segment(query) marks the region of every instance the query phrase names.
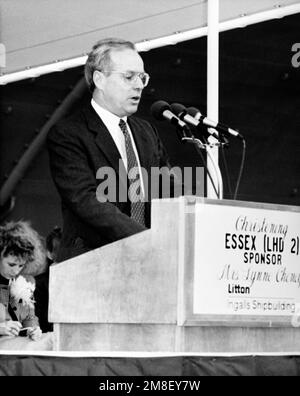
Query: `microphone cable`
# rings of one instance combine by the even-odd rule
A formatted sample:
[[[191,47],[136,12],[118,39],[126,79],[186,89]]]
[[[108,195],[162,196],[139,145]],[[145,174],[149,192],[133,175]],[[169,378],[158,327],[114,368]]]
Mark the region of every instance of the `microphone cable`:
[[[182,122],[175,114],[171,112],[171,106],[167,102],[159,100],[153,103],[151,107],[151,113],[154,118],[160,121],[163,120],[168,119],[168,121],[176,127],[176,131],[179,138],[183,143],[188,142],[193,143],[196,150],[200,156],[205,169],[206,170],[217,197],[221,198],[220,197],[223,189],[220,183],[219,173],[216,169],[216,165],[208,152],[208,154],[212,161],[213,165],[218,181],[218,186],[216,187],[214,180],[207,166],[206,162],[200,148],[206,148],[203,144],[200,139],[195,138],[189,127],[185,124],[189,132],[190,136],[186,136],[186,130],[179,126],[178,122],[174,122],[178,119],[178,121]],[[164,116],[165,111],[169,112]],[[183,136],[180,136],[180,132],[182,132]],[[173,120],[172,115],[175,115]]]
[[[229,194],[229,195],[232,199],[233,195],[232,188],[230,179],[229,175],[229,171],[227,159],[225,153],[224,147],[225,146],[221,145],[221,153],[224,166],[225,175],[228,188]]]
[[[214,159],[210,152],[207,148],[207,145],[202,143],[201,139],[195,138],[192,134],[192,137],[185,137],[181,138],[181,142],[186,142],[194,144],[194,146],[197,152],[200,156],[204,167],[210,180],[216,195],[219,199],[223,199],[223,186],[222,177],[219,166],[218,165]],[[211,162],[213,170],[214,170],[218,185],[216,188],[215,182],[210,171],[210,170],[207,165],[207,158],[205,159],[202,153],[201,149],[205,149],[206,154],[209,158]]]
[[[228,188],[231,199],[236,200],[241,179],[244,168],[245,163],[246,149],[246,142],[244,137],[241,138],[241,139],[243,143],[242,156],[240,165],[236,184],[235,189],[233,194],[230,178],[229,175],[229,169],[228,164],[223,145],[221,145],[221,151],[225,174]]]
[[[242,173],[244,169],[245,160],[246,152],[246,143],[245,138],[242,138],[243,146],[241,162],[238,176],[237,180],[234,194],[233,199],[236,200],[239,187],[242,175]]]

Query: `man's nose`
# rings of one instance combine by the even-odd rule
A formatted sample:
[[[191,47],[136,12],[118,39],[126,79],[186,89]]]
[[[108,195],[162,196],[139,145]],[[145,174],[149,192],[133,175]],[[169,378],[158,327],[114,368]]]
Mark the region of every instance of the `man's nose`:
[[[134,88],[137,89],[142,90],[144,87],[144,85],[141,79],[141,77],[137,76],[136,80],[135,81]]]

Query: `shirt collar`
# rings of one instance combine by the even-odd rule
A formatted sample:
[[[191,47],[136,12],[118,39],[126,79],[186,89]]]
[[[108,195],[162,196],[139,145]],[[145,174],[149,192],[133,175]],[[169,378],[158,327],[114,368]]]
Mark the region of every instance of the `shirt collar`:
[[[102,120],[106,126],[117,125],[119,126],[120,118],[120,117],[117,116],[109,111],[105,109],[101,106],[92,98],[91,100],[91,104],[94,109],[99,116]],[[126,122],[127,122],[127,116],[121,118],[122,119]]]

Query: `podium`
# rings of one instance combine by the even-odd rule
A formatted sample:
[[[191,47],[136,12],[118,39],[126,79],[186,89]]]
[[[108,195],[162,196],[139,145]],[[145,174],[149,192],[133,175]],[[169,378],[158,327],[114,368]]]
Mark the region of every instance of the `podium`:
[[[191,196],[152,201],[151,229],[113,243],[50,267],[50,289],[49,320],[54,323],[55,351],[110,351],[201,353],[232,353],[293,352],[300,351],[300,270],[299,249],[300,207],[222,200],[214,200]],[[236,232],[236,238],[230,229],[231,223]]]

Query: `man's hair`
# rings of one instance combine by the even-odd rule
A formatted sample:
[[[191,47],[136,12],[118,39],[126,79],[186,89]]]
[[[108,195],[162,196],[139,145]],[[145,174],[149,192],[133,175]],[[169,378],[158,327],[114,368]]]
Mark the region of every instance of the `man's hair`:
[[[28,222],[22,221],[15,222],[10,222],[0,227],[0,253],[1,257],[6,257],[10,255],[13,255],[25,261],[25,266],[22,273],[29,274],[34,276],[44,271],[46,264],[45,250],[43,246],[41,237],[39,235],[31,226]]]
[[[112,51],[120,51],[125,49],[129,49],[136,50],[135,46],[132,42],[121,39],[115,38],[107,38],[99,41],[93,46],[92,50],[89,54],[85,66],[84,72],[86,81],[91,92],[94,92],[95,86],[93,79],[93,75],[95,70],[105,70],[109,68],[111,64],[111,59],[110,55]]]
[[[50,252],[54,251],[53,250],[53,242],[56,238],[60,243],[60,241],[62,237],[62,231],[60,227],[56,226],[55,226],[51,232],[47,235],[46,240],[46,249]]]

